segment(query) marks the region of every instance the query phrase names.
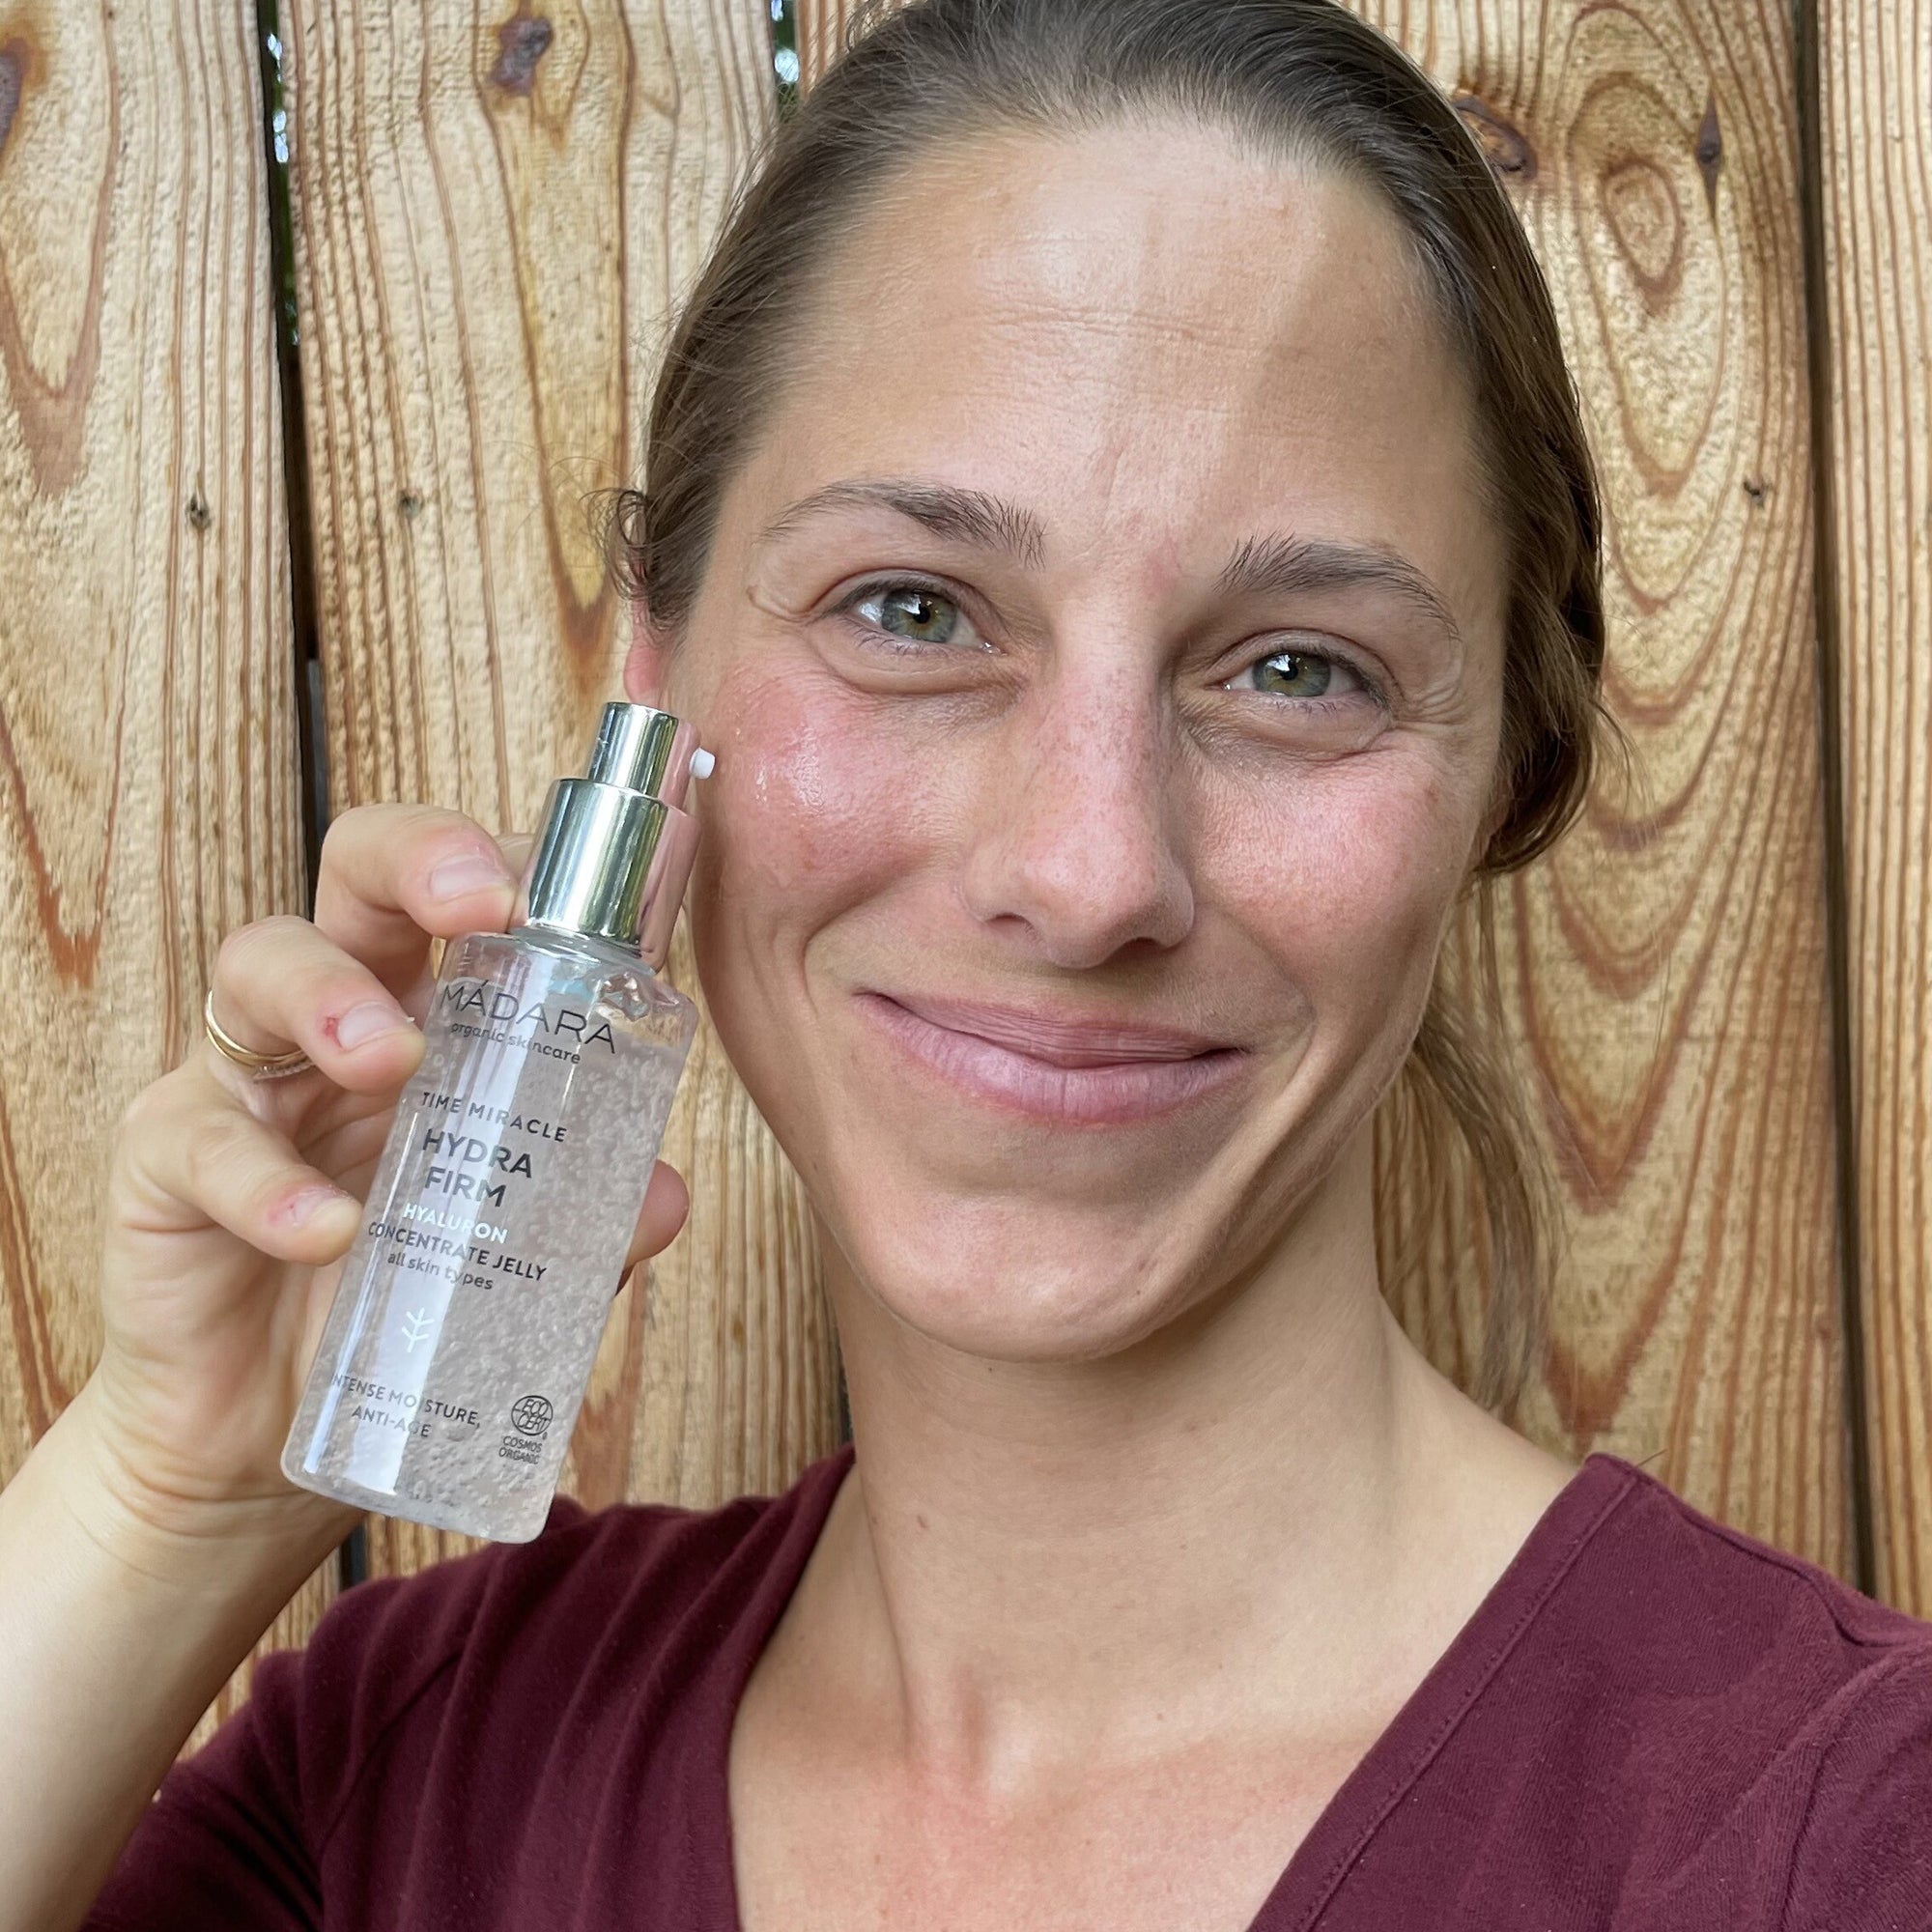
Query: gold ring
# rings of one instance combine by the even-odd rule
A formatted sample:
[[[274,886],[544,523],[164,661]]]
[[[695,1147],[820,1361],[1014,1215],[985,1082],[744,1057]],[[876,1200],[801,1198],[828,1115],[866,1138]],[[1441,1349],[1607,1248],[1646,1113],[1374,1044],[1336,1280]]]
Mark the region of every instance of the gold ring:
[[[213,989],[211,985],[204,1003],[204,1026],[207,1037],[218,1051],[258,1079],[270,1079],[294,1074],[309,1068],[314,1063],[300,1048],[275,1055],[265,1055],[246,1048],[225,1032],[214,1017],[213,1009]]]

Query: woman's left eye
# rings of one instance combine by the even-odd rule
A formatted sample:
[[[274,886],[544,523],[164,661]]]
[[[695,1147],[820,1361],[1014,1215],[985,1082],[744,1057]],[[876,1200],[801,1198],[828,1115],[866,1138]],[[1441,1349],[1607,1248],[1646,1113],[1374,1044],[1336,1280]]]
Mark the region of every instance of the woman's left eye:
[[[892,580],[862,586],[838,605],[838,611],[855,612],[868,626],[911,646],[967,644],[982,650],[986,644],[974,633],[957,601],[939,588],[916,580]]]
[[[1259,659],[1231,680],[1226,688],[1253,690],[1291,699],[1334,699],[1361,694],[1373,697],[1378,695],[1359,672],[1339,657],[1309,649],[1284,649]]]

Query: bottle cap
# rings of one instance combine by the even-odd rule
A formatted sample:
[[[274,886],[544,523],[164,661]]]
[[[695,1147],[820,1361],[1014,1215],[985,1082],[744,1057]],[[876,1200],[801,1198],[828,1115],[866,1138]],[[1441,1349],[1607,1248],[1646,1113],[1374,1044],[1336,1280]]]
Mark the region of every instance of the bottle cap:
[[[690,778],[707,776],[715,761],[698,745],[691,724],[655,707],[619,701],[606,704],[584,776],[554,781],[513,923],[603,939],[635,950],[655,970],[663,966],[696,844],[696,823],[681,809]]]

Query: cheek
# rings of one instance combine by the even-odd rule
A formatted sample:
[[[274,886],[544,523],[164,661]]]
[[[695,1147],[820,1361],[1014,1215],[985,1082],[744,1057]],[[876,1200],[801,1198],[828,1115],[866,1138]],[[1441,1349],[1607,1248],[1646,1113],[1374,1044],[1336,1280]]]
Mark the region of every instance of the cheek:
[[[1396,769],[1360,759],[1309,774],[1259,813],[1252,798],[1224,817],[1216,843],[1222,855],[1220,894],[1267,952],[1283,962],[1319,1010],[1359,1009],[1373,1026],[1426,987],[1446,919],[1462,883],[1463,808],[1426,767]]]
[[[736,666],[707,697],[706,741],[717,752],[718,769],[706,782],[704,827],[694,891],[727,923],[769,930],[805,919],[816,923],[842,906],[870,895],[906,870],[918,847],[920,773],[900,759],[853,699],[822,679]]]

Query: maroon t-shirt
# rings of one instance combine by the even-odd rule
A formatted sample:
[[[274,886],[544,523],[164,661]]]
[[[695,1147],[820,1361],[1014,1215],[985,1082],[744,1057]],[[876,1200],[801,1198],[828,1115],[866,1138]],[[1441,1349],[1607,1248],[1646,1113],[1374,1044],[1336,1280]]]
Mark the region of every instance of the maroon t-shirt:
[[[1556,1496],[1482,1605],[1330,1802],[1281,1875],[1250,1932],[1925,1932],[1932,1924],[1932,1625],[1877,1605],[1821,1569],[1715,1522],[1627,1461],[1599,1451]],[[745,1498],[709,1513],[629,1505],[592,1513],[559,1497],[541,1536],[348,1590],[323,1616],[305,1651],[271,1654],[257,1665],[251,1698],[197,1755],[172,1768],[86,1923],[99,1932],[737,1932],[725,1772],[730,1722],[744,1683],[801,1574],[853,1452],[815,1463],[782,1498]]]

